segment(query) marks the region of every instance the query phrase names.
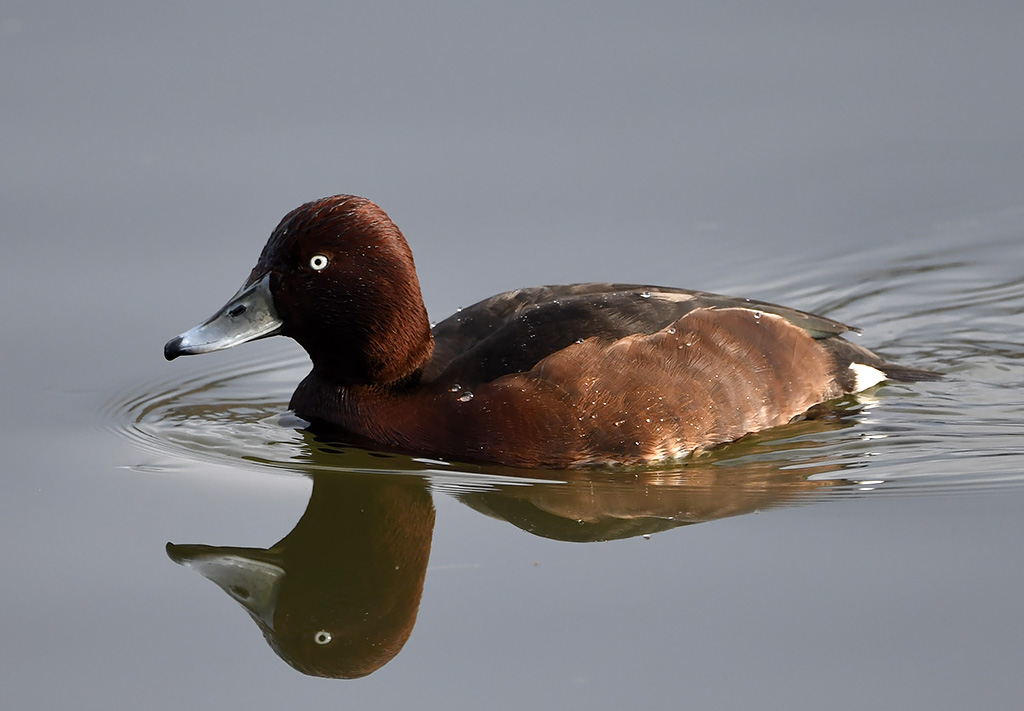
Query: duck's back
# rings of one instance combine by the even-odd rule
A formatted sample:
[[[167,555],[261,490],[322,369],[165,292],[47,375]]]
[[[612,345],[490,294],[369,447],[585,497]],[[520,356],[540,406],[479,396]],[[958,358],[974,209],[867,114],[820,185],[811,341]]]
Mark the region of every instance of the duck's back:
[[[434,354],[423,375],[426,381],[454,379],[465,384],[487,382],[507,374],[527,371],[544,358],[573,344],[591,338],[612,341],[635,335],[650,335],[667,327],[688,313],[702,309],[742,308],[756,314],[768,313],[780,316],[816,339],[827,339],[855,329],[833,320],[770,303],[681,289],[630,284],[584,283],[522,289],[501,293],[461,310],[433,327],[435,343]]]

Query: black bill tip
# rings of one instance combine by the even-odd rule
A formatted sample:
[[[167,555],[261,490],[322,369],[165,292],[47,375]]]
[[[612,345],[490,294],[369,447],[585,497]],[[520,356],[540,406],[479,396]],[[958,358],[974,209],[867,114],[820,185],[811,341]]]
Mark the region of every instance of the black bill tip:
[[[181,347],[182,337],[178,336],[167,342],[164,347],[164,357],[169,361],[173,360],[179,356],[185,354]]]

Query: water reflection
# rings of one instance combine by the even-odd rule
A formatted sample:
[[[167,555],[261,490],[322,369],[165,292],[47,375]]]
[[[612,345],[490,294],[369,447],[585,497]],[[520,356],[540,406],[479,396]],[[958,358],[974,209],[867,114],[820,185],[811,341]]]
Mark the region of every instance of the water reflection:
[[[474,509],[540,536],[565,541],[600,541],[637,536],[795,502],[798,496],[842,483],[835,479],[814,481],[809,476],[836,472],[840,465],[822,460],[789,469],[790,461],[745,460],[743,447],[728,449],[728,458],[713,455],[674,469],[629,471],[622,468],[576,472],[523,472],[505,470],[483,473],[465,483],[410,472],[410,467],[426,465],[399,457],[383,457],[322,442],[305,433],[307,451],[301,471],[313,477],[312,493],[305,512],[290,533],[269,549],[219,546],[167,544],[168,557],[212,581],[247,610],[275,652],[295,669],[310,675],[339,678],[365,677],[388,662],[402,649],[415,624],[426,573],[434,521],[432,490],[444,490]],[[792,433],[801,436],[844,426],[842,418],[833,415],[793,425]],[[377,467],[395,466],[391,474],[339,470],[337,461],[347,457],[373,461]],[[781,439],[774,448],[783,453],[790,444]],[[750,444],[763,456],[766,446]]]
[[[808,476],[838,471],[839,466],[834,463],[789,470],[781,463],[750,462],[742,465],[696,464],[672,471],[638,474],[623,479],[608,471],[571,476],[568,481],[527,486],[499,485],[493,490],[456,494],[457,498],[475,510],[510,523],[532,534],[551,539],[574,542],[598,542],[652,534],[682,526],[744,514],[792,503],[797,496],[848,483],[838,479],[814,480]]]
[[[344,678],[364,677],[390,661],[407,641],[416,619],[429,556],[435,511],[425,480],[413,477],[350,476],[324,474],[314,476],[313,490],[305,512],[289,534],[269,549],[167,544],[169,558],[209,578],[247,610],[275,652],[296,669],[310,675]]]

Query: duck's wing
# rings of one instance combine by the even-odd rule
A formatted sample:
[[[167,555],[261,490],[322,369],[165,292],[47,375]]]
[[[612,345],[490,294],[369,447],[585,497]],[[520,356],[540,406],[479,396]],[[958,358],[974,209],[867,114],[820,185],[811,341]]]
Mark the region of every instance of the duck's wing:
[[[496,295],[463,309],[434,327],[435,353],[423,374],[424,380],[457,383],[467,386],[491,381],[505,374],[527,371],[544,358],[578,341],[594,337],[617,340],[633,334],[651,334],[665,328],[689,312],[699,309],[744,308],[778,315],[803,329],[815,338],[828,338],[855,329],[833,320],[770,303],[674,288],[630,284],[586,283],[520,289]]]

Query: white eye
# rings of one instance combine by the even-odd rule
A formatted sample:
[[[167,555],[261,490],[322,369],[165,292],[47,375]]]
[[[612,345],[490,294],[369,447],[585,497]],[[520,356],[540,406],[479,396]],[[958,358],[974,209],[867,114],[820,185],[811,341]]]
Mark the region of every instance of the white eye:
[[[326,268],[329,263],[328,257],[322,254],[316,254],[310,259],[309,264],[312,269],[316,271],[320,271]]]
[[[321,630],[314,634],[314,641],[319,645],[324,645],[328,644],[332,641],[333,637],[331,633],[325,630]]]

